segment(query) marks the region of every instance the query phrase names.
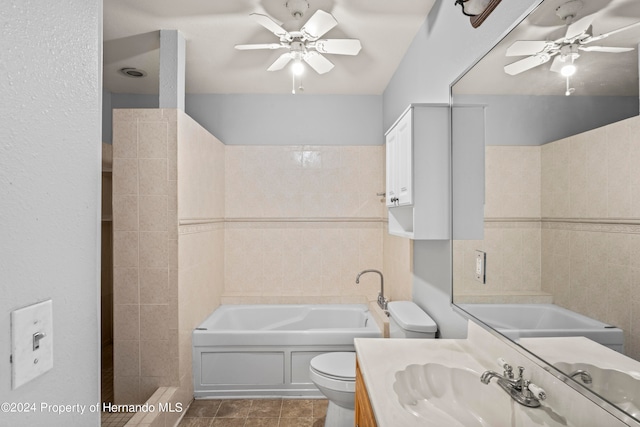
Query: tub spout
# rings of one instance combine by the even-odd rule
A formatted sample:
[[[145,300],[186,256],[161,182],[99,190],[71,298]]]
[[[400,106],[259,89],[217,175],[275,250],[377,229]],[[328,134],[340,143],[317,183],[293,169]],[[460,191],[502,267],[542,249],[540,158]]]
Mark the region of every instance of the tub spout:
[[[384,280],[382,272],[374,269],[367,269],[369,270],[364,270],[359,273],[356,278],[356,284],[359,284],[360,278],[362,274],[369,273],[375,273],[379,274],[381,283],[381,289],[378,295],[377,302],[381,309],[386,312],[388,300],[384,296]]]

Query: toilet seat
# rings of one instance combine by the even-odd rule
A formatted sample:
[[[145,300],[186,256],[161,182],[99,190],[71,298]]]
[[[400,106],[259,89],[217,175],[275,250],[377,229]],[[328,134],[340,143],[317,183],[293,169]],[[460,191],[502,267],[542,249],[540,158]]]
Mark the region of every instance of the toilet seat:
[[[354,382],[355,378],[356,354],[353,352],[333,352],[320,355],[313,358],[310,363],[311,370],[320,375],[334,380]]]

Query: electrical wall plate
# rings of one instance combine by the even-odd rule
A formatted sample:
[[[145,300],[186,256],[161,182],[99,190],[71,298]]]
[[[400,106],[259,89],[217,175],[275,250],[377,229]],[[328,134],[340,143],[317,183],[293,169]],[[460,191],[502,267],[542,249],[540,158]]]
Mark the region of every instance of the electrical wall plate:
[[[12,389],[15,389],[53,368],[53,355],[52,300],[49,299],[11,312],[11,341]]]
[[[475,279],[483,284],[487,283],[486,282],[486,253],[482,251],[476,250],[475,276]]]

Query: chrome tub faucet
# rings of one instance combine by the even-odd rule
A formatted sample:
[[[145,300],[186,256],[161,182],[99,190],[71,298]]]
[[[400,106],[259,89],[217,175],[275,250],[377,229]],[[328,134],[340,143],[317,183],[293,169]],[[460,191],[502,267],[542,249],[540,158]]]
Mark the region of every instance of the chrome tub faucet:
[[[368,273],[377,273],[380,277],[381,289],[378,295],[377,302],[383,311],[387,312],[387,306],[388,300],[384,296],[384,280],[382,272],[374,269],[369,269],[359,272],[354,283],[359,284],[360,278],[363,274]]]

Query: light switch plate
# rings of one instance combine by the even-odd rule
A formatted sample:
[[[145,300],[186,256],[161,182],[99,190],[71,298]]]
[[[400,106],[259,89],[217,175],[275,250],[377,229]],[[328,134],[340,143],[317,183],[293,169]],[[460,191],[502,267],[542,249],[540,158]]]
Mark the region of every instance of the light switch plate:
[[[475,269],[475,279],[483,284],[487,283],[486,282],[486,253],[482,251],[476,250]]]
[[[11,312],[12,388],[13,390],[53,368],[53,353],[52,300],[47,300]]]

